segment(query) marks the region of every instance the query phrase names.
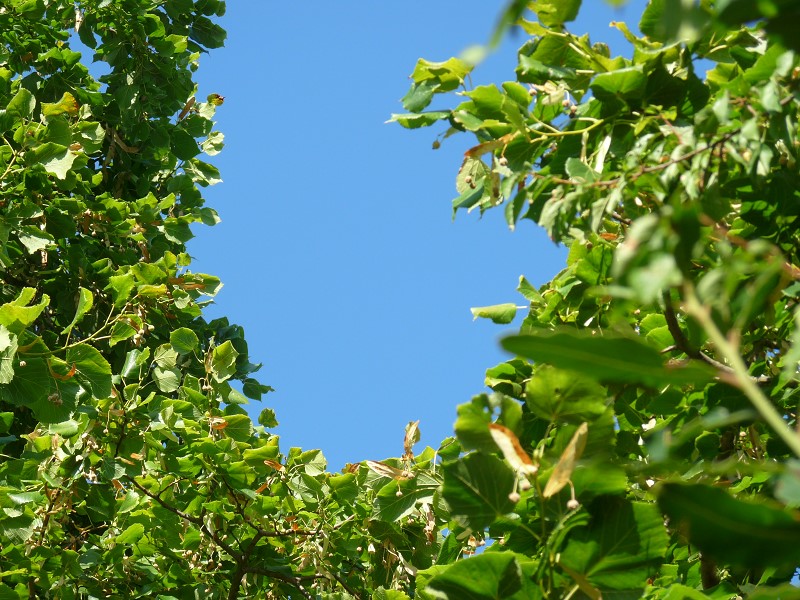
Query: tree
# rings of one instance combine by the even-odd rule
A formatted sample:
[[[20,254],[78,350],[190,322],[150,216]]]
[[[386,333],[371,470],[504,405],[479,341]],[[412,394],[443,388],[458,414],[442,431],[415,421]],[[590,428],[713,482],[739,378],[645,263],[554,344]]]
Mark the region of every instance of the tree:
[[[206,321],[201,310],[221,286],[218,277],[193,272],[185,247],[194,224],[214,225],[218,215],[204,204],[202,188],[220,181],[219,171],[204,159],[220,152],[224,140],[211,121],[224,99],[216,93],[199,102],[193,77],[202,54],[223,44],[225,32],[214,20],[226,10],[221,0],[80,0],[11,0],[0,7],[0,406],[0,576],[1,598],[176,598],[299,597],[343,593],[359,596],[382,586],[410,588],[413,569],[429,567],[442,546],[432,500],[440,481],[432,448],[413,456],[419,430],[412,423],[406,431],[404,459],[353,466],[347,473],[328,474],[322,452],[292,449],[284,455],[268,429],[278,424],[268,408],[255,426],[241,406],[271,391],[254,377],[242,329],[224,319]],[[96,79],[87,67],[92,56],[108,72]],[[452,540],[445,552],[457,555],[461,544]],[[459,454],[452,443],[439,456]]]
[[[613,58],[606,47],[565,31],[581,5],[577,0],[510,3],[497,30],[518,22],[531,36],[520,51],[516,78],[499,86],[465,86],[473,66],[459,59],[418,63],[399,123],[411,128],[445,122],[448,135],[471,132],[478,137],[457,177],[455,210],[504,206],[510,225],[529,217],[570,248],[567,268],[538,290],[523,278],[518,289],[531,305],[520,332],[502,342],[517,357],[487,371],[492,390],[459,407],[455,438],[415,454],[419,424],[407,424],[401,458],[360,462],[332,475],[319,450],[281,452],[269,408],[254,425],[241,406],[271,391],[256,379],[242,329],[224,319],[206,321],[201,310],[219,288],[219,278],[193,272],[185,247],[193,224],[214,225],[217,213],[204,205],[201,189],[219,181],[219,172],[203,158],[221,151],[223,138],[211,121],[224,99],[216,93],[198,102],[192,77],[203,53],[223,44],[225,33],[215,21],[226,9],[221,0],[11,0],[0,7],[0,420],[0,598],[160,597],[377,599],[615,597],[797,597],[789,582],[798,562],[799,440],[796,429],[798,363],[797,120],[799,68],[787,22],[797,3],[765,0],[753,8],[743,0],[696,5],[652,0],[641,19],[642,38],[617,23],[633,46],[633,59]],[[514,303],[473,309],[477,315],[508,324],[518,309]],[[458,90],[466,99],[454,108],[425,112],[433,99]],[[109,71],[96,80],[83,61],[90,51]],[[701,58],[713,66],[703,81],[697,73]]]
[[[523,277],[517,289],[531,305],[518,334],[505,337],[501,345],[517,357],[488,370],[485,383],[494,390],[458,407],[457,438],[468,453],[444,466],[442,497],[453,519],[451,534],[466,532],[495,541],[481,555],[418,573],[419,598],[602,598],[800,597],[791,582],[800,561],[798,382],[800,343],[798,203],[798,92],[800,81],[797,39],[787,31],[798,2],[649,2],[639,22],[640,38],[623,23],[614,23],[632,46],[632,58],[613,57],[606,45],[569,33],[565,27],[578,13],[581,1],[510,2],[495,38],[513,23],[531,36],[520,48],[515,78],[500,85],[466,86],[472,65],[454,57],[444,62],[418,61],[403,113],[392,118],[408,129],[443,123],[447,128],[434,147],[453,135],[472,133],[476,139],[457,174],[454,211],[503,209],[511,229],[521,219],[532,219],[570,249],[566,269],[538,290]],[[473,309],[476,315],[509,324],[518,310],[515,303]],[[425,110],[440,93],[462,97],[452,109]]]

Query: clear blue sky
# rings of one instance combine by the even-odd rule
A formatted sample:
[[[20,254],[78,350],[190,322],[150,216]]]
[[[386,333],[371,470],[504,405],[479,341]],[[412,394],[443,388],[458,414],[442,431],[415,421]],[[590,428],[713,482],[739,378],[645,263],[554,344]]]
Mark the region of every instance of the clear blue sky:
[[[520,274],[541,286],[563,267],[566,254],[529,221],[509,232],[498,209],[483,216],[462,214],[452,223],[450,201],[456,195],[454,181],[464,151],[473,141],[464,135],[446,140],[439,151],[430,148],[440,128],[407,131],[395,124],[384,124],[392,112],[403,112],[400,104],[417,58],[444,60],[487,40],[503,3],[483,0],[382,2],[355,0],[348,2],[228,2],[228,13],[221,21],[229,35],[226,47],[200,59],[200,98],[212,92],[225,96],[216,127],[226,135],[226,149],[212,161],[221,169],[224,182],[207,190],[208,203],[219,211],[223,222],[214,228],[199,228],[189,246],[195,271],[218,274],[226,285],[207,316],[226,316],[245,327],[252,361],[265,363],[258,378],[277,390],[248,408],[255,419],[265,405],[276,410],[284,453],[292,446],[322,449],[334,471],[348,462],[401,455],[404,424],[419,418],[423,445],[437,445],[452,432],[456,406],[483,391],[484,370],[508,358],[498,349],[497,338],[510,328],[472,319],[469,307],[523,300],[515,291]],[[587,0],[579,22],[570,27],[627,54],[628,49],[608,26],[610,20],[638,21],[641,0],[617,11],[596,0]],[[474,85],[512,80],[516,49],[525,40],[516,35],[472,74]]]

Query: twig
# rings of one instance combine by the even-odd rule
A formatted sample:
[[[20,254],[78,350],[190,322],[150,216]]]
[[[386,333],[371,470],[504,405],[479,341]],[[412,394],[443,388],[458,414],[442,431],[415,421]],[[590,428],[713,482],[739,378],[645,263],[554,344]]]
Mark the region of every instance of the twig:
[[[708,308],[702,305],[697,297],[691,284],[687,281],[684,285],[684,294],[688,313],[700,323],[718,350],[731,366],[733,373],[723,373],[720,379],[740,389],[747,397],[765,421],[784,442],[796,456],[800,458],[800,436],[790,428],[772,404],[749,374],[747,367],[737,349],[722,333],[717,327],[710,314]]]
[[[722,372],[733,375],[734,371],[731,367],[714,359],[698,349],[693,348],[681,329],[668,292],[663,292],[664,310],[664,314],[669,331],[675,341],[675,345],[667,349],[670,350],[677,350],[682,352],[692,359],[700,360]],[[770,382],[771,378],[764,376],[755,377],[747,375],[753,382],[760,383],[765,383]]]
[[[139,490],[147,496],[159,503],[162,507],[176,515],[198,526],[202,532],[209,536],[214,542],[222,548],[238,563],[242,560],[242,553],[237,551],[223,540],[220,536],[213,532],[211,532],[205,524],[202,518],[190,515],[168,504],[160,498],[160,494],[154,494],[145,488],[131,477],[126,478]]]

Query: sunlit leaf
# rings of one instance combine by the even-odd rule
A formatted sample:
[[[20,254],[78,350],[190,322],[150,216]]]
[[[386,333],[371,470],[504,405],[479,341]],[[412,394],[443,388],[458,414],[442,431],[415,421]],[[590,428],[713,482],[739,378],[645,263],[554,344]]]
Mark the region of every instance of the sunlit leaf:
[[[585,447],[588,431],[588,424],[582,423],[578,428],[574,434],[568,445],[562,453],[542,493],[543,498],[548,498],[556,494],[564,488],[570,480],[575,467],[576,462],[581,456]]]
[[[509,463],[515,471],[526,474],[535,474],[538,470],[538,465],[534,464],[530,457],[522,447],[516,435],[509,429],[496,423],[490,423],[488,426],[492,438],[500,449],[504,457]]]

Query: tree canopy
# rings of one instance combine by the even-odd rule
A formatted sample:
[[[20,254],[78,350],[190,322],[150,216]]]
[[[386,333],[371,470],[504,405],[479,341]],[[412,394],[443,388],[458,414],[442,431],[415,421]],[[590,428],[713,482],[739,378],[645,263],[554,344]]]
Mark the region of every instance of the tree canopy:
[[[457,407],[455,437],[418,451],[419,422],[407,424],[400,457],[359,463],[330,474],[321,450],[281,449],[270,408],[254,424],[242,406],[271,391],[255,377],[242,328],[225,319],[205,320],[202,309],[221,287],[217,276],[193,272],[186,248],[194,224],[215,225],[217,213],[203,204],[202,189],[221,180],[209,161],[224,145],[212,118],[225,99],[216,93],[199,100],[194,76],[202,54],[224,44],[222,0],[10,0],[0,13],[0,598],[297,598],[399,600],[535,598],[800,598],[791,582],[800,561],[800,440],[797,420],[800,353],[800,263],[798,239],[798,41],[790,24],[800,10],[796,1],[649,2],[637,29],[615,22],[630,44],[630,57],[613,56],[606,45],[567,31],[580,9],[580,0],[512,1],[502,13],[494,42],[512,25],[527,32],[512,79],[499,85],[471,85],[472,64],[461,58],[417,62],[398,123],[406,128],[442,127],[433,146],[474,135],[456,179],[454,211],[503,209],[510,227],[529,218],[570,249],[565,270],[540,288],[521,277],[518,288],[527,309],[520,331],[501,342],[514,358],[486,370],[487,392]],[[508,325],[520,309],[517,301],[473,309],[474,315]],[[104,62],[107,74],[94,78],[89,60]]]

